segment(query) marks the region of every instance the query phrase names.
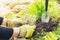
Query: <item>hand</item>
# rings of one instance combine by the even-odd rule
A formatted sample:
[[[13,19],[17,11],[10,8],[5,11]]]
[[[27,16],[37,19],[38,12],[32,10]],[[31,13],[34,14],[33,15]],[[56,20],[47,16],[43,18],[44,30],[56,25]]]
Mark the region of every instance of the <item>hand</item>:
[[[35,30],[36,26],[34,25],[32,26],[28,25],[24,25],[20,27],[20,37],[24,37],[28,38],[32,36],[32,35]]]
[[[35,30],[36,26],[35,25],[29,26],[31,25],[24,25],[19,27],[13,28],[14,31],[12,37],[15,39],[17,39],[18,34],[20,34],[19,37],[21,37],[25,38],[23,37],[27,38],[31,37],[33,33]]]

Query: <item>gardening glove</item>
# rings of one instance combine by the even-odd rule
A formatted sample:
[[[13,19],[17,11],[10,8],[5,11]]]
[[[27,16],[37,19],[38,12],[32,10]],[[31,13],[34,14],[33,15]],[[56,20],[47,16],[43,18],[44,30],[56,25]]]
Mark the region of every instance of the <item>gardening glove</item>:
[[[20,27],[20,35],[18,36],[23,37],[24,37],[28,38],[32,36],[32,35],[35,30],[36,26],[34,24],[33,26],[29,25],[24,25]]]

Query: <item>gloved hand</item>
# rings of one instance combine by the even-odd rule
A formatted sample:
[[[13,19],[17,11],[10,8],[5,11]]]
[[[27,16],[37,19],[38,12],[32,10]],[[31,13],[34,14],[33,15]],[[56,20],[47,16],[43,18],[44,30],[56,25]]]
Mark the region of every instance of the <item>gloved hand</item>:
[[[36,26],[34,24],[33,26],[29,25],[24,25],[20,27],[20,35],[18,36],[23,37],[24,37],[28,38],[32,36],[32,35],[35,30]]]

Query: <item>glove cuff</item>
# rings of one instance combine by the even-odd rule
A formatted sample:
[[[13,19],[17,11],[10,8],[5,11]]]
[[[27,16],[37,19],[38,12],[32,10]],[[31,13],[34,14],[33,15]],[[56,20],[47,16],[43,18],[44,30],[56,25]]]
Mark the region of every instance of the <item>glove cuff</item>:
[[[19,33],[17,38],[25,37],[27,32],[28,31],[24,28],[20,27]]]

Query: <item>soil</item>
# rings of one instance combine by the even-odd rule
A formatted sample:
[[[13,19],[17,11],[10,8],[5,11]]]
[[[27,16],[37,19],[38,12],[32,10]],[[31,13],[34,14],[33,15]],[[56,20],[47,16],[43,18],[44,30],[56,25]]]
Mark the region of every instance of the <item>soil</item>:
[[[35,24],[36,24],[36,29],[34,33],[33,32],[33,36],[37,34],[37,32],[41,32],[42,30],[46,32],[49,32],[54,30],[57,29],[58,26],[57,26],[59,22],[58,23],[58,19],[57,21],[52,21],[52,19],[51,17],[48,23],[45,23],[41,22],[41,19],[38,19]],[[60,18],[59,17],[59,19],[60,19]]]
[[[36,28],[37,26],[36,30],[38,31],[43,29],[43,30],[47,32],[55,30],[53,29],[56,28],[58,24],[58,22],[54,22],[50,20],[48,23],[42,23],[40,19],[36,21]]]

